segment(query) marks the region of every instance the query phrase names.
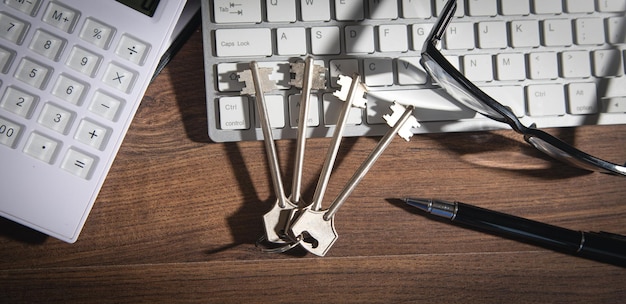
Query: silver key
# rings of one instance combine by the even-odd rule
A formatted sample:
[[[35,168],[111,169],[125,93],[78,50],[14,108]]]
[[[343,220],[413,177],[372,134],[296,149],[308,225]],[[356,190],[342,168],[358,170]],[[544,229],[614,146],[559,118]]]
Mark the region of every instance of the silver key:
[[[293,235],[308,241],[301,242],[300,245],[308,251],[319,256],[324,256],[336,241],[338,237],[334,225],[334,216],[339,208],[343,205],[349,196],[383,152],[389,146],[396,133],[408,141],[412,135],[411,129],[420,126],[416,118],[412,116],[413,106],[405,107],[399,104],[395,103],[391,107],[393,114],[383,116],[389,126],[393,126],[385,135],[355,173],[337,197],[326,211],[314,210],[307,207],[293,223],[289,232]]]
[[[282,228],[286,227],[292,209],[297,208],[294,204],[288,200],[285,194],[281,176],[278,158],[270,124],[264,93],[276,89],[276,84],[270,80],[269,76],[272,72],[272,68],[260,68],[257,62],[250,62],[250,70],[248,70],[238,73],[240,81],[244,82],[245,86],[242,90],[242,94],[247,94],[255,97],[259,117],[264,139],[265,147],[268,159],[268,163],[275,193],[277,200],[272,209],[263,216],[265,231],[265,236],[268,241],[275,243],[285,243],[290,241],[285,239],[285,234]]]

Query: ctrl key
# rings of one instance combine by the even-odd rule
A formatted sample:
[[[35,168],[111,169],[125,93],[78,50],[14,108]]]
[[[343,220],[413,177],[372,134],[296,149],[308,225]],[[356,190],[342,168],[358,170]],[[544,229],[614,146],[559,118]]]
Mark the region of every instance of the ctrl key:
[[[250,127],[249,114],[249,101],[247,97],[241,96],[234,96],[232,97],[223,97],[219,99],[218,106],[220,124],[220,128],[228,130],[247,129]]]

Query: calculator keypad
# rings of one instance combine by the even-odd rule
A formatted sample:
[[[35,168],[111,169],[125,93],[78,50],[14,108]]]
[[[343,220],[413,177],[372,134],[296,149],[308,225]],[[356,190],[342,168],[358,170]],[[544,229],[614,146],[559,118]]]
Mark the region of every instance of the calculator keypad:
[[[0,144],[62,169],[80,178],[89,179],[98,163],[98,151],[104,151],[115,130],[111,125],[116,122],[126,103],[122,96],[132,91],[139,75],[132,66],[142,66],[151,48],[149,44],[126,33],[118,33],[115,27],[89,16],[83,17],[81,13],[54,0],[43,5],[41,0],[3,0],[4,4],[17,10],[14,14],[10,12],[0,12],[0,38],[15,46],[25,46],[33,53],[17,56],[18,52],[3,44],[0,48],[0,73],[6,73],[15,65],[12,76],[21,82],[3,87],[0,82]],[[41,20],[52,27],[37,27],[24,20],[37,15],[41,11]],[[90,84],[96,76],[103,87],[92,88]],[[38,127],[20,123],[20,120],[35,120]],[[119,34],[119,38],[115,45],[111,44]],[[51,62],[58,62],[66,68],[56,68],[60,64]],[[105,53],[110,53],[114,56],[109,58]]]

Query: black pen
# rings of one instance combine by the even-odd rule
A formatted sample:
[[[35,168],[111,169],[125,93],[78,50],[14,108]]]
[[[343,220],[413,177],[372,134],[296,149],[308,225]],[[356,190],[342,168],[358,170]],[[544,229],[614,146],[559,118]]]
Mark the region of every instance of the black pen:
[[[551,225],[458,202],[449,202],[441,200],[413,198],[406,198],[406,203],[428,213],[448,219],[452,222],[461,224],[510,238],[521,240],[553,250],[598,261],[615,265],[626,268],[626,236],[605,232],[589,232],[577,231]]]

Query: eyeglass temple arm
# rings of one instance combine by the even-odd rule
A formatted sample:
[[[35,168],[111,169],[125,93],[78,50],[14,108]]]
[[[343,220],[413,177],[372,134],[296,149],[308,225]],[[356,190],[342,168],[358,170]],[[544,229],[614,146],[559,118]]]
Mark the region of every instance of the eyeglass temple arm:
[[[456,10],[457,6],[456,0],[448,0],[445,7],[443,8],[442,13],[443,14],[437,22],[436,27],[433,38],[434,38],[440,41],[446,30],[448,25],[451,21]]]

